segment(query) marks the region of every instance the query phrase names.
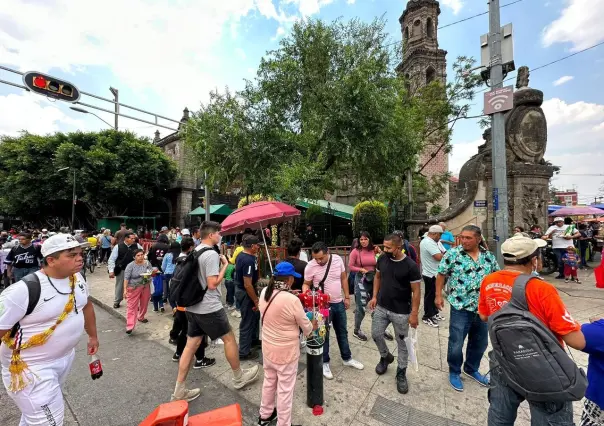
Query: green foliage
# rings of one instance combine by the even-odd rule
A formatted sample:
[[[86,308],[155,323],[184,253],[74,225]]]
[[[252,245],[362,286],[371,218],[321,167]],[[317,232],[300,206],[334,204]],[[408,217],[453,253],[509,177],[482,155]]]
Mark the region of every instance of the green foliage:
[[[0,205],[3,211],[32,220],[42,220],[51,216],[70,217],[72,192],[73,170],[76,170],[76,185],[79,210],[83,203],[94,218],[124,214],[129,208],[138,207],[143,201],[161,197],[176,175],[176,166],[159,148],[152,145],[148,139],[139,137],[129,132],[108,131],[97,133],[76,133],[39,136],[24,132],[19,137],[0,136]],[[71,169],[58,172],[63,166]]]
[[[442,211],[442,206],[438,204],[433,204],[435,205],[432,205],[429,211],[429,215],[431,216],[435,216],[439,215]]]
[[[274,198],[260,194],[254,194],[249,196],[240,198],[239,202],[238,203],[238,208],[240,208],[253,203],[260,201],[272,201],[275,199]]]
[[[334,241],[334,245],[339,247],[340,246],[350,246],[351,242],[349,238],[344,235],[337,235]]]
[[[368,231],[370,234],[374,243],[382,242],[388,227],[388,210],[384,204],[384,203],[377,201],[365,201],[356,205],[353,212],[353,232],[355,236],[358,236],[361,231]]]
[[[323,211],[321,207],[317,205],[310,205],[305,214],[305,219],[306,223],[312,223],[319,217],[323,214]]]

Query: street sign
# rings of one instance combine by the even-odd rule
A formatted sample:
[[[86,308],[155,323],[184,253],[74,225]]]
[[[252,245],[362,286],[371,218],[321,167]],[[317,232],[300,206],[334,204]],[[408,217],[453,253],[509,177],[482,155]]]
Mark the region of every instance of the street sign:
[[[80,93],[76,86],[66,81],[35,71],[30,71],[23,74],[23,83],[30,91],[56,99],[72,103],[76,103],[80,98]]]
[[[485,200],[475,200],[474,203],[474,207],[480,208],[484,208],[487,207],[487,201]]]
[[[513,108],[513,86],[510,85],[499,89],[495,89],[488,92],[484,93],[484,114],[489,115],[501,112],[504,112]]]
[[[498,192],[498,188],[493,188],[493,211],[498,211],[499,209],[499,201]]]

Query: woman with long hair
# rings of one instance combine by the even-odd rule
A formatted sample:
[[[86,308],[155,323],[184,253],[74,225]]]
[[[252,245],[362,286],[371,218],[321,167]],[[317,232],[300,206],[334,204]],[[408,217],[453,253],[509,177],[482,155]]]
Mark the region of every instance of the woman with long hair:
[[[137,320],[145,324],[149,320],[145,318],[150,298],[150,286],[153,269],[149,261],[145,260],[143,249],[135,249],[133,253],[134,260],[127,265],[124,275],[124,291],[123,298],[127,300],[127,320],[126,333],[131,334],[136,324]]]
[[[277,419],[277,426],[291,426],[293,396],[297,373],[300,354],[299,341],[299,328],[307,336],[311,334],[312,330],[317,328],[316,322],[308,319],[298,298],[289,291],[294,282],[294,278],[301,278],[291,263],[285,261],[276,265],[273,276],[267,287],[263,289],[259,299],[259,307],[261,315],[262,331],[262,349],[263,357],[264,377],[258,425],[267,425]]]
[[[353,336],[362,341],[368,341],[367,337],[361,329],[361,324],[365,316],[365,309],[368,300],[372,299],[373,281],[375,275],[376,259],[376,251],[371,239],[370,233],[363,230],[360,234],[357,247],[351,251],[349,262],[349,269],[354,274],[354,289],[356,309],[355,314],[355,322]]]
[[[170,281],[173,275],[177,260],[181,252],[181,244],[177,242],[171,242],[170,245],[170,249],[168,253],[163,258],[161,267],[163,274],[163,292],[157,295],[162,296],[167,299],[173,309],[174,307],[171,301],[169,287]]]

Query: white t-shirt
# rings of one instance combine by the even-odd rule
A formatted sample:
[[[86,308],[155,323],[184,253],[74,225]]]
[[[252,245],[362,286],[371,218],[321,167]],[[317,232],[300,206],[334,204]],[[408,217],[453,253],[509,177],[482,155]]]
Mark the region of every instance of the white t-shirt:
[[[10,286],[0,294],[0,330],[10,330],[18,321],[21,325],[22,339],[23,344],[33,335],[43,332],[54,324],[63,311],[70,293],[69,278],[61,279],[50,278],[56,290],[51,284],[47,276],[38,270],[37,275],[40,280],[41,290],[40,299],[31,315],[25,316],[29,300],[29,296],[26,284],[20,281]],[[84,316],[82,310],[88,302],[89,293],[87,283],[78,272],[75,290],[77,313],[73,309],[62,323],[58,325],[47,342],[43,345],[23,350],[20,355],[27,364],[42,364],[68,355],[77,345],[84,330]],[[9,368],[12,351],[3,343],[0,347],[0,360],[3,368]],[[67,295],[59,294],[57,290]]]
[[[545,234],[550,236],[552,240],[552,249],[565,249],[572,245],[573,245],[573,240],[562,238],[569,225],[563,225],[560,227],[554,225],[549,227]]]
[[[431,238],[427,236],[421,240],[420,245],[420,255],[422,267],[422,275],[432,278],[436,275],[437,271],[440,261],[434,259],[433,255],[443,253],[439,248],[438,243]]]

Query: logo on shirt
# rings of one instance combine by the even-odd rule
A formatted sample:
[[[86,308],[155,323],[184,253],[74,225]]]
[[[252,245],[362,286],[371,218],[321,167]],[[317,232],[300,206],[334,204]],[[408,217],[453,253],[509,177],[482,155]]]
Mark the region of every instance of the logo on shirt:
[[[44,298],[43,301],[46,302],[50,301],[51,300],[55,297],[57,296],[55,295],[49,298]]]
[[[562,317],[562,319],[572,324],[574,324],[576,323],[572,316],[571,315],[567,310],[565,310],[565,314]]]

